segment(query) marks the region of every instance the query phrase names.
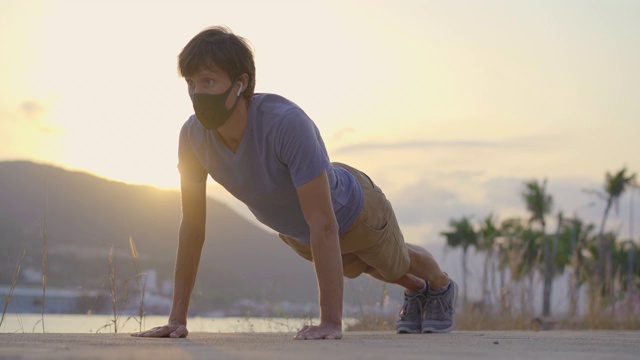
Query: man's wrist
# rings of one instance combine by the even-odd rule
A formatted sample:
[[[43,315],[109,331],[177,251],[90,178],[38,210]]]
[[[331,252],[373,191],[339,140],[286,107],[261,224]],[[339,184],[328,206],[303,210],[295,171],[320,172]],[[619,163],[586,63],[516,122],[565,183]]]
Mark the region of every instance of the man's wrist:
[[[342,319],[335,319],[331,320],[327,319],[322,319],[321,317],[320,325],[324,325],[333,327],[340,330],[341,328],[342,330]]]
[[[170,316],[168,321],[168,325],[176,326],[181,325],[182,325],[186,326],[187,322],[186,319],[184,319],[174,318]]]

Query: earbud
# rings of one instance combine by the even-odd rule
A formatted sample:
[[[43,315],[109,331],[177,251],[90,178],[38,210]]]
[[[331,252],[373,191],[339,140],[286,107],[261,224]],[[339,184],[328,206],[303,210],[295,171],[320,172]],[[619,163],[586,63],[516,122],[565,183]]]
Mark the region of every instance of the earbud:
[[[240,82],[240,87],[237,93],[238,98],[239,97],[241,92],[243,88],[243,84],[241,83]]]

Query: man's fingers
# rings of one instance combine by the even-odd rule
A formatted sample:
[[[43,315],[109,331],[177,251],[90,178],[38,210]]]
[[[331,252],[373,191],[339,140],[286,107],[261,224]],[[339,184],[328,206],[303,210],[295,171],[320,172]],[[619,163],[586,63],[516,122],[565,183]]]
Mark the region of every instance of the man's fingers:
[[[166,330],[165,330],[162,328],[154,328],[142,334],[142,337],[162,337],[166,336]]]
[[[304,333],[309,330],[310,327],[307,324],[300,329],[294,337],[294,339],[303,339]]]
[[[155,330],[148,335],[152,336],[156,336],[163,337],[168,335],[168,334],[171,330],[171,328],[164,326],[166,327],[160,327],[152,329]]]
[[[328,331],[326,328],[322,328],[317,326],[305,326],[300,330],[294,338],[296,340],[316,340],[321,339],[336,340],[342,338],[342,333],[331,330]]]
[[[304,326],[300,329],[298,333],[302,333],[306,331],[311,327],[307,325],[306,325]]]
[[[164,327],[160,326],[156,327],[154,327],[154,328],[150,330],[145,332],[144,335],[146,337],[162,337],[166,331]]]
[[[178,326],[169,326],[155,327],[149,330],[135,333],[131,334],[131,336],[136,337],[153,337],[157,338],[161,337],[182,338],[187,337],[188,333],[189,333],[185,325]]]
[[[302,339],[305,340],[311,340],[328,339],[332,339],[332,337],[330,337],[330,334],[326,334],[322,332],[318,331],[314,331],[316,332],[309,332],[305,334],[304,335]]]
[[[154,328],[155,329],[152,329],[140,332],[130,334],[132,335],[130,336],[137,337],[145,337],[156,336],[158,335],[154,335],[159,331]]]

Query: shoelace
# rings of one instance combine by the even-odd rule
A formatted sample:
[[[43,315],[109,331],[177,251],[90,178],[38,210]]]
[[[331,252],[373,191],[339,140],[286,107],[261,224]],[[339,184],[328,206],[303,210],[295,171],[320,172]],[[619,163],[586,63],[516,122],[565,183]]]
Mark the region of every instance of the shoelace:
[[[445,314],[451,311],[449,304],[443,299],[444,295],[432,295],[427,298],[427,302],[426,306],[427,310],[426,317],[433,320],[445,320]]]
[[[405,294],[405,302],[400,312],[401,319],[413,318],[413,315],[417,315],[417,319],[422,317],[422,306],[420,306],[420,297],[424,298],[424,294],[418,294],[413,296],[409,296]]]

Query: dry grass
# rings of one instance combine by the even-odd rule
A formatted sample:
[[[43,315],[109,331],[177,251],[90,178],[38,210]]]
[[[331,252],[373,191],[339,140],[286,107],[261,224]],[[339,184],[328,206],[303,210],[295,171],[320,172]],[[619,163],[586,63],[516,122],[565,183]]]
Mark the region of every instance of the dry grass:
[[[107,260],[108,264],[108,275],[107,280],[111,302],[111,311],[112,317],[109,322],[97,330],[99,333],[102,329],[113,328],[113,333],[117,333],[120,328],[125,326],[128,321],[132,319],[138,323],[140,332],[144,327],[146,280],[146,274],[140,271],[138,250],[132,237],[130,237],[129,242],[135,273],[133,277],[126,278],[120,285],[120,293],[118,287],[117,267],[116,256],[117,250],[114,244],[111,246]],[[129,300],[129,283],[132,279],[136,281],[136,284],[140,293],[140,299],[137,316],[132,315],[123,320],[121,314],[122,310],[126,308]]]
[[[469,310],[465,311],[459,310],[456,314],[456,330],[480,331],[501,330],[531,330],[535,331],[557,329],[588,330],[600,329],[605,330],[640,330],[640,313],[626,311],[622,308],[619,313],[612,314],[611,309],[605,309],[596,315],[589,313],[575,319],[571,319],[567,317],[545,318],[535,317],[528,314],[515,314],[507,312],[499,314],[488,312]],[[346,331],[394,331],[397,314],[381,315],[377,312],[362,312],[358,322],[348,327]]]
[[[113,317],[114,318],[110,319],[111,324],[105,325],[97,330],[98,333],[103,328],[111,327],[109,326],[113,324],[114,333],[118,333],[118,323],[119,319],[118,306],[117,276],[115,263],[116,259],[115,247],[112,245],[109,252],[108,259],[108,264],[109,270],[108,279],[109,290],[111,298],[111,308]]]
[[[600,329],[605,330],[640,330],[640,316],[630,317],[624,320],[602,319],[596,323],[587,316],[578,321],[571,321],[567,319],[558,319],[560,320],[535,318],[531,319],[515,316],[502,317],[498,316],[491,316],[475,313],[469,314],[456,314],[456,330],[478,331],[501,330],[531,330],[535,331],[557,329],[588,330]],[[348,327],[346,331],[395,331],[395,326],[396,316],[390,315],[383,316],[377,315],[372,316],[365,314],[358,322]]]
[[[42,258],[42,307],[41,318],[42,332],[45,333],[45,327],[44,316],[46,309],[46,301],[47,279],[47,224],[48,226],[47,219],[48,195],[48,183],[46,183],[45,188],[45,196],[44,213],[42,229],[41,238],[42,236],[42,248],[41,252]]]
[[[133,319],[139,323],[139,331],[142,331],[144,324],[144,316],[145,312],[144,307],[144,303],[146,288],[146,274],[140,272],[138,252],[134,241],[132,237],[130,237],[129,240],[135,272],[135,276],[138,287],[139,294],[140,298],[138,317]]]
[[[10,287],[9,292],[4,299],[4,304],[1,317],[0,318],[0,328],[4,320],[5,315],[12,298],[15,289],[17,285],[21,268],[21,263],[26,254],[26,249],[23,249],[21,255],[17,261],[15,269],[12,278],[12,282]]]
[[[355,324],[346,327],[346,331],[388,331],[395,330],[395,322],[398,318],[396,316],[367,313],[363,313]]]

